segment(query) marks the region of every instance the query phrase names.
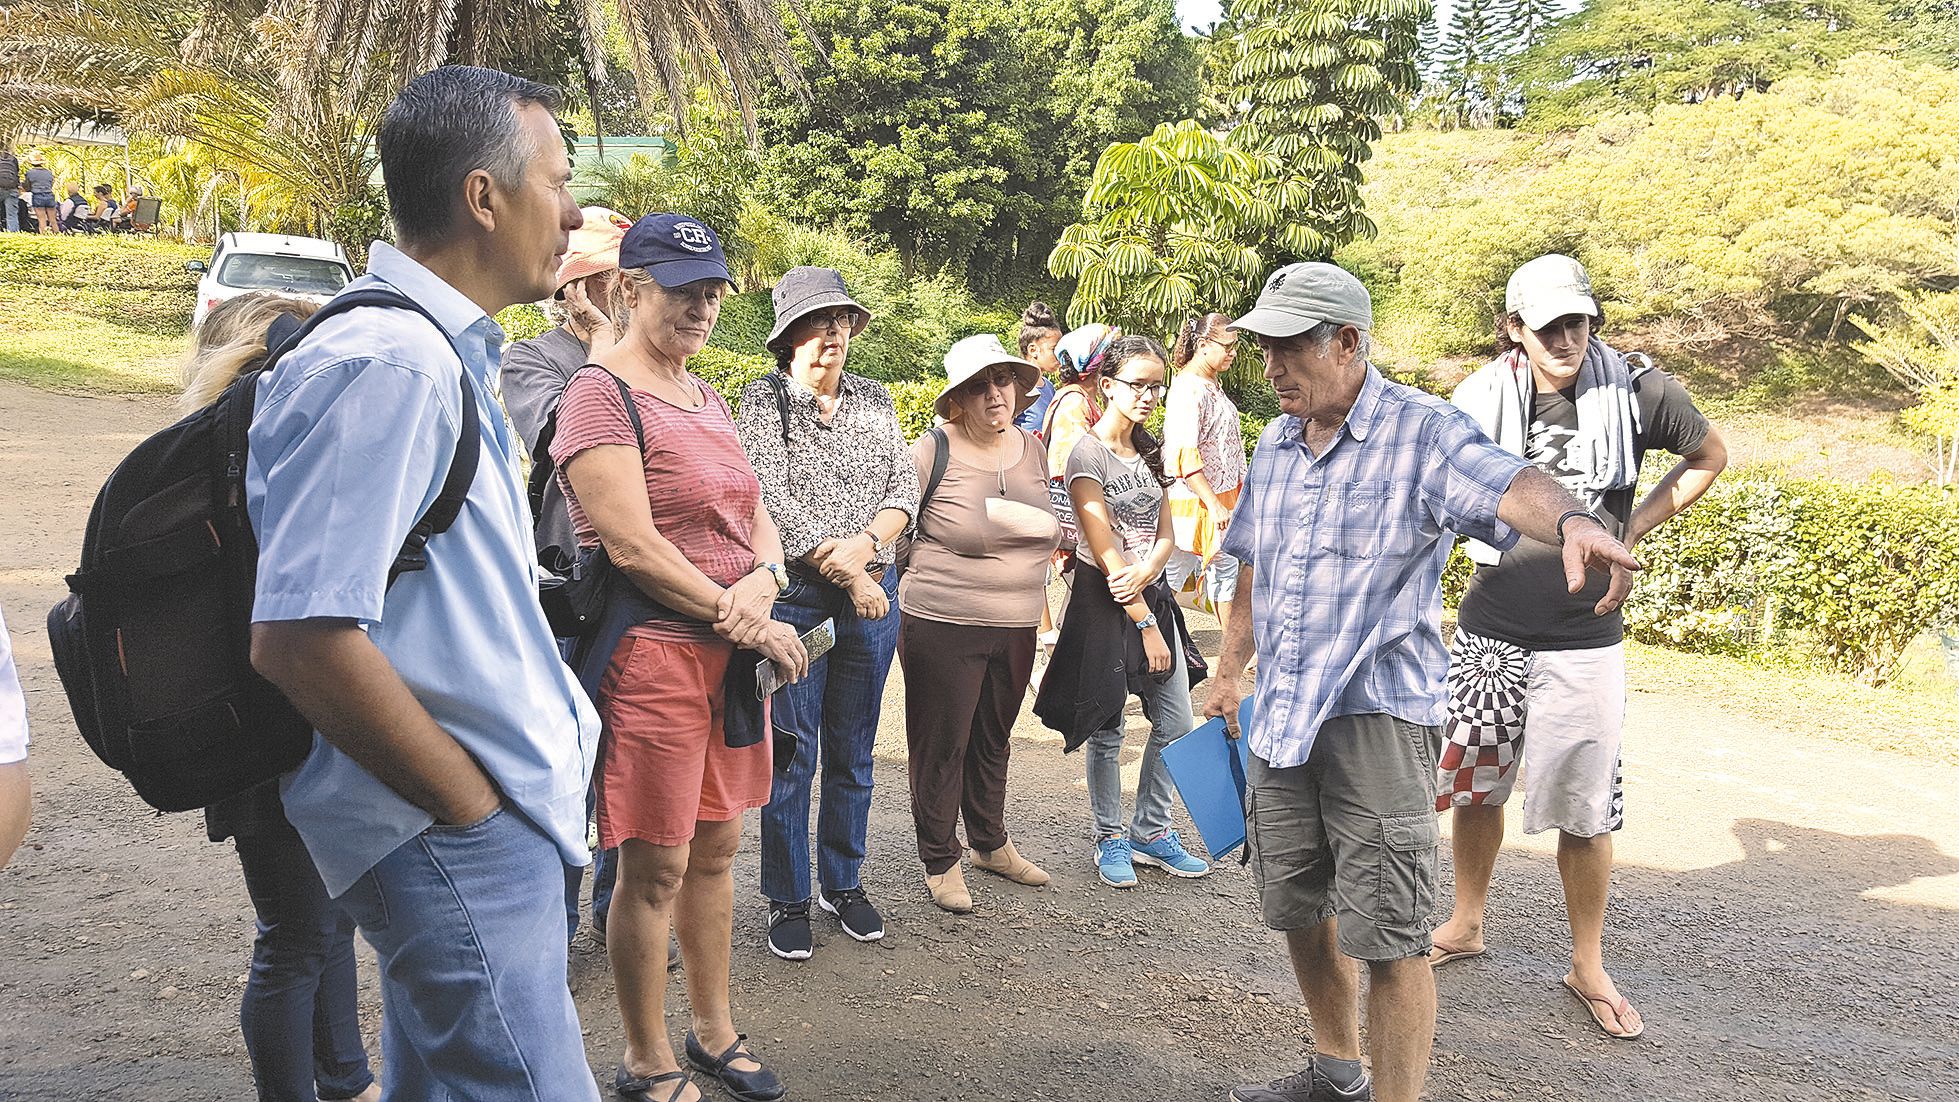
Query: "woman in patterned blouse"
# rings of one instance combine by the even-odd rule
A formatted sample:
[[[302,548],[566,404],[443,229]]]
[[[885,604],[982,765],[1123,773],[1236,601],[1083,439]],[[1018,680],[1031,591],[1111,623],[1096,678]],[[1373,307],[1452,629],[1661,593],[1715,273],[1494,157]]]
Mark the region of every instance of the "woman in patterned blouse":
[[[1230,617],[1240,563],[1220,548],[1247,467],[1239,412],[1218,381],[1234,360],[1238,335],[1228,329],[1230,318],[1220,313],[1209,313],[1186,321],[1172,350],[1173,380],[1166,405],[1165,434],[1166,469],[1179,480],[1170,487],[1168,498],[1177,548],[1166,569],[1165,580],[1173,592],[1182,591],[1186,579],[1196,573],[1200,595],[1213,608],[1222,626]]]
[[[892,564],[893,543],[910,525],[919,494],[917,474],[886,388],[844,369],[851,341],[869,322],[871,314],[849,296],[838,271],[800,266],[786,274],[774,289],[775,325],[767,344],[777,356],[779,371],[750,385],[743,395],[736,429],[762,484],[763,497],[780,530],[790,581],[773,614],[802,633],[833,619],[836,646],[803,681],[776,695],[774,727],[791,745],[778,754],[771,798],[763,813],[762,889],[770,904],[768,945],[781,959],[804,960],[812,954],[809,804],[819,756],[823,759],[817,835],[818,906],[837,917],[846,935],[863,942],[883,937],[883,921],[862,890],[859,872],[864,860],[873,777],[873,749],[886,677],[895,652],[899,617],[890,614],[897,579]]]

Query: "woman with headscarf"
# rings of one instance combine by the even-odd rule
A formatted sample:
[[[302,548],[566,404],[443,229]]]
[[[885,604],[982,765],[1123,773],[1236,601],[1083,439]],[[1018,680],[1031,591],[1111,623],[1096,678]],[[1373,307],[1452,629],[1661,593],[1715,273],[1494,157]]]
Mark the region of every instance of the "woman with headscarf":
[[[851,342],[869,323],[871,313],[849,296],[839,271],[801,266],[786,273],[773,290],[775,324],[767,344],[777,357],[778,371],[745,389],[737,429],[780,533],[790,581],[773,614],[800,634],[832,621],[835,646],[812,665],[810,678],[777,694],[776,728],[794,743],[779,761],[762,824],[762,889],[769,902],[768,947],[777,958],[801,961],[812,956],[810,820],[812,785],[822,761],[817,831],[818,907],[837,918],[845,935],[863,943],[883,938],[883,919],[863,889],[860,872],[866,854],[875,740],[886,678],[895,651],[898,625],[890,610],[897,583],[892,554],[917,507],[918,483],[889,392],[879,383],[844,370]]]
[[[1015,413],[1026,405],[1038,370],[1030,361],[1010,355],[991,334],[957,341],[945,358],[947,381],[934,406],[945,426],[915,443],[912,454],[929,492],[921,500],[911,559],[899,592],[903,623],[899,645],[906,681],[906,728],[913,813],[927,890],[936,906],[960,914],[974,907],[960,867],[963,851],[957,831],[962,816],[975,867],[1024,885],[1042,886],[1049,874],[1020,854],[1006,831],[1004,811],[1011,731],[1032,674],[1036,625],[1045,602],[1040,583],[1061,534],[1047,492],[1046,456],[1037,437],[1011,423]]]

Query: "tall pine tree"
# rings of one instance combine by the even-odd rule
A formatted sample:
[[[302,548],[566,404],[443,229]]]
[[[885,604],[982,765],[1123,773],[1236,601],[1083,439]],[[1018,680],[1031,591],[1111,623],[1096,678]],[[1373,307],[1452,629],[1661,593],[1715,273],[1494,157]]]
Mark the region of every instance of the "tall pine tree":
[[[1438,95],[1440,114],[1456,127],[1495,125],[1504,94],[1505,61],[1512,50],[1514,0],[1457,0],[1445,26],[1441,24],[1430,59],[1431,90]]]

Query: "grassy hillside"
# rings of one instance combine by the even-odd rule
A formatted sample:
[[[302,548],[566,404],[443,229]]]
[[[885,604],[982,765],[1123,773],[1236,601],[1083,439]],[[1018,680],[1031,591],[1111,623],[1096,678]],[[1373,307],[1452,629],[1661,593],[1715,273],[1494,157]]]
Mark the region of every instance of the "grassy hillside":
[[[188,260],[209,258],[209,249],[144,238],[57,236],[0,233],[0,377],[50,389],[96,392],[168,392],[175,389],[176,362],[193,309],[196,277],[182,268]]]

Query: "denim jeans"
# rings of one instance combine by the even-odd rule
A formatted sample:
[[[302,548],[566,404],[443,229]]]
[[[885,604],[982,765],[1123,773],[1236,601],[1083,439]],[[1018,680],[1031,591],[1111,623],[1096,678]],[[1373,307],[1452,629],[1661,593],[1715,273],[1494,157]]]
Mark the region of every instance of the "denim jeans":
[[[236,836],[235,845],[257,919],[252,961],[241,1009],[241,1025],[260,1102],[308,1102],[353,1098],[374,1082],[360,1032],[353,921],[330,898],[298,834],[289,827],[269,827]]]
[[[603,935],[617,873],[617,849],[594,851],[591,869],[594,878],[592,902],[592,921],[599,934]],[[574,938],[580,924],[578,902],[586,867],[567,864],[564,868],[567,942]],[[570,638],[562,638],[557,641],[560,655],[568,664],[571,660],[578,640]],[[587,819],[591,819],[596,795],[597,776],[595,772],[587,802]]]
[[[19,232],[21,227],[20,216],[20,206],[17,194],[10,190],[4,193],[5,205],[5,229],[10,232]]]
[[[818,872],[823,888],[833,892],[860,887],[873,782],[873,752],[885,683],[895,652],[900,617],[895,596],[897,571],[887,568],[881,581],[892,608],[882,620],[861,619],[838,589],[797,579],[775,605],[775,618],[805,632],[830,617],[835,619],[836,645],[801,682],[780,690],[774,699],[773,727],[796,734],[796,749],[787,769],[775,771],[770,801],[762,813],[762,890],[771,902],[796,903],[811,898],[809,817],[813,781],[821,758],[821,781],[817,828]]]
[[[614,849],[595,850],[593,863],[589,867],[593,875],[593,890],[591,908],[593,925],[602,938],[605,930],[611,897],[616,884],[618,851]],[[565,901],[568,943],[576,934],[580,924],[578,905],[581,888],[587,867],[566,864],[564,868],[565,876]]]
[[[1132,841],[1152,841],[1170,829],[1174,786],[1161,752],[1166,744],[1190,732],[1195,726],[1186,663],[1172,624],[1163,624],[1173,666],[1167,679],[1151,686],[1142,703],[1152,726],[1142,757],[1133,817],[1127,834]],[[1098,840],[1122,835],[1122,780],[1120,759],[1124,741],[1123,719],[1119,715],[1113,727],[1091,734],[1086,745],[1086,768],[1091,807]]]
[[[394,850],[339,898],[377,953],[382,984],[383,1089],[385,1102],[599,1102],[569,988],[562,897],[564,862],[555,844],[516,809],[505,807],[473,825],[431,828]]]

